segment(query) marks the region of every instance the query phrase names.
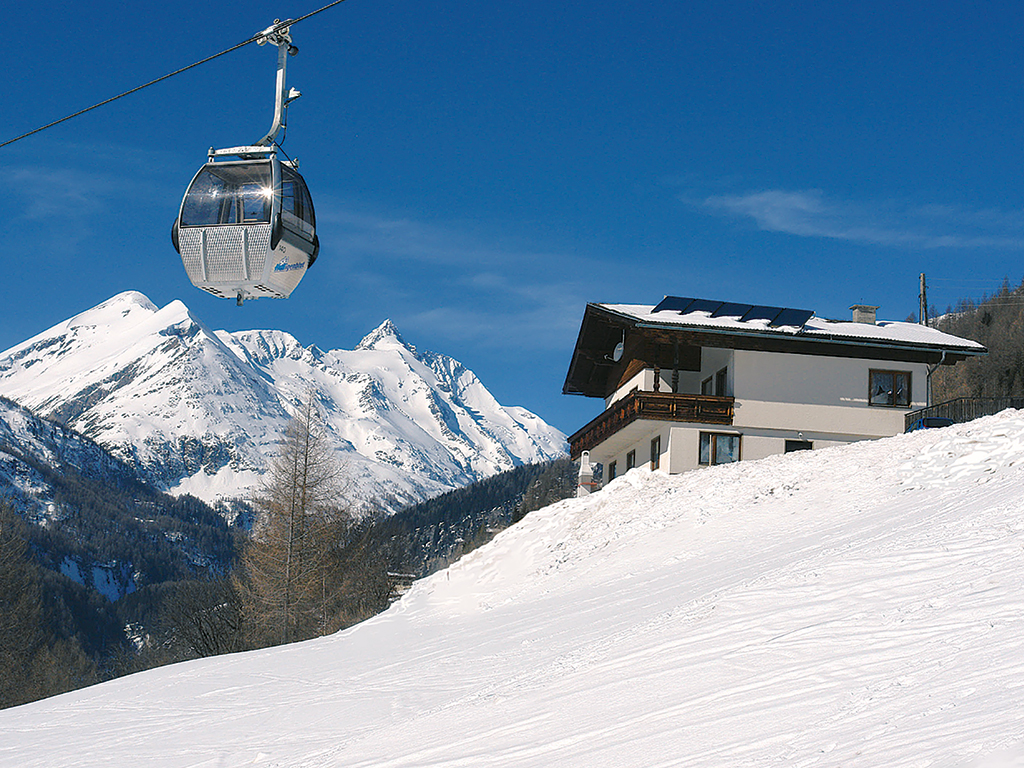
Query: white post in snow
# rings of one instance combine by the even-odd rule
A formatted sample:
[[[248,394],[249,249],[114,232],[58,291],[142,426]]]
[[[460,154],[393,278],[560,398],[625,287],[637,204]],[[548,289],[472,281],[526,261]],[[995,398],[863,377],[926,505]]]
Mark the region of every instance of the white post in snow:
[[[593,480],[594,472],[589,459],[589,451],[584,451],[581,456],[577,493],[577,497],[582,497],[590,494],[594,484]]]

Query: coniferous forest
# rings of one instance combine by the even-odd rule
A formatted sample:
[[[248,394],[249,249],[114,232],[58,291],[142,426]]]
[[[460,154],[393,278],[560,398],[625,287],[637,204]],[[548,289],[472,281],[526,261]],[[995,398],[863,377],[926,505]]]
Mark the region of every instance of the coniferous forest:
[[[933,402],[938,403],[962,397],[1024,397],[1024,282],[1012,288],[1008,280],[1004,280],[1003,286],[994,294],[979,301],[962,300],[935,318],[930,324],[945,332],[982,343],[990,352],[987,356],[970,358],[954,366],[940,366],[932,376]]]

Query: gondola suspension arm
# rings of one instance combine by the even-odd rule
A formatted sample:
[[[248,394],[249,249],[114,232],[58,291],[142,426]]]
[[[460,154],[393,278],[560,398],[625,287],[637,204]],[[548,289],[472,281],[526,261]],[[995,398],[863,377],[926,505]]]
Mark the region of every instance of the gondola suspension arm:
[[[287,106],[302,94],[294,88],[288,89],[286,83],[287,57],[298,54],[298,48],[293,44],[290,34],[290,21],[275,20],[275,23],[259,34],[256,41],[258,45],[272,44],[278,46],[278,62],[274,119],[270,131],[261,139],[254,144],[258,146],[274,146],[279,133],[287,128]]]

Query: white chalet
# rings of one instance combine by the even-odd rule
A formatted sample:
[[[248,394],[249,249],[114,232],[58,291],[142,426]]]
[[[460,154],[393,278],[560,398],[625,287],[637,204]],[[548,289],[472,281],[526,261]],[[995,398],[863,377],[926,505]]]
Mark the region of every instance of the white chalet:
[[[590,463],[603,463],[605,481],[645,462],[651,469],[677,474],[697,467],[894,435],[904,430],[904,414],[929,404],[929,376],[935,368],[988,352],[982,345],[915,323],[875,321],[875,307],[854,305],[852,322],[816,318],[812,311],[668,296],[656,306],[588,303],[562,393],[604,398],[605,411],[569,438],[571,457],[590,451]]]

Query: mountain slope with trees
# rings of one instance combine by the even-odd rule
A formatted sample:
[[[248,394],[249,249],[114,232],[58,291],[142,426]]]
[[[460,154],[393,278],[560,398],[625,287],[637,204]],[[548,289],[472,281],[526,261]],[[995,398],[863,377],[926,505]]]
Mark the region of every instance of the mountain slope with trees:
[[[577,479],[577,466],[566,457],[548,462],[519,467],[409,507],[387,518],[378,521],[366,532],[386,551],[395,569],[418,578],[442,569],[492,538],[496,533],[521,519],[527,513],[575,494]]]
[[[249,509],[213,509],[191,496],[173,497],[155,491],[129,466],[74,430],[38,417],[13,402],[0,398],[0,499],[4,513],[0,529],[0,585],[5,594],[0,610],[8,618],[0,629],[5,651],[0,656],[0,708],[155,666],[327,634],[373,616],[388,607],[407,574],[422,576],[443,568],[527,512],[575,491],[575,471],[568,459],[519,467],[397,513],[354,514],[346,499],[345,469],[326,444],[326,423],[310,398],[289,426],[264,490]]]
[[[932,376],[932,403],[940,403],[962,397],[1024,397],[1024,282],[1012,288],[1007,279],[996,293],[977,302],[965,299],[960,301],[931,323],[942,331],[979,342],[989,350],[989,355],[968,359],[954,366],[940,366]]]
[[[10,400],[0,398],[0,510],[4,555],[0,556],[3,625],[3,652],[0,656],[0,707],[76,687],[136,668],[132,626],[141,626],[175,584],[219,578],[229,573],[239,533],[225,522],[225,510],[215,511],[196,498],[162,495],[144,482],[129,465],[114,457],[96,443],[65,426],[39,418]]]
[[[0,497],[0,708],[24,703],[94,683],[100,679],[96,663],[85,650],[81,637],[60,614],[81,602],[63,599],[61,587],[74,590],[77,585],[55,584],[56,578],[47,579],[44,571],[30,558],[27,525],[15,511],[9,499]]]

